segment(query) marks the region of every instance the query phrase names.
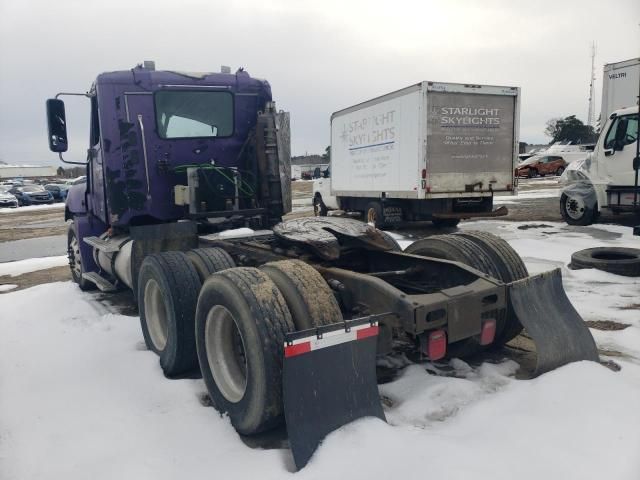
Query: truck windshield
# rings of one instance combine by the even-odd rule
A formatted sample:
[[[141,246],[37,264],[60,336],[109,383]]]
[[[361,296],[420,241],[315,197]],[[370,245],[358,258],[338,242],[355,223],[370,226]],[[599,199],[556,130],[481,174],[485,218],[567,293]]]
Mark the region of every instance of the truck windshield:
[[[211,137],[224,137],[231,136],[233,132],[233,99],[231,93],[215,91],[160,91],[155,94],[156,120],[158,132],[161,138],[169,139],[176,138]]]

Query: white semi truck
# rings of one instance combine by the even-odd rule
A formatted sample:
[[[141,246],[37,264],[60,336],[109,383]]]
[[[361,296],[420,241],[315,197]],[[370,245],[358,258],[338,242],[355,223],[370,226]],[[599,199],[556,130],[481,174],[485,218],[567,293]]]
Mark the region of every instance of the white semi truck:
[[[640,212],[640,193],[637,170],[640,165],[638,125],[638,101],[640,97],[640,58],[604,65],[601,116],[603,126],[594,151],[584,160],[572,163],[566,170],[560,181],[565,184],[560,202],[561,214],[567,223],[573,225],[588,225],[594,222],[604,208],[616,213],[629,212]]]
[[[515,195],[514,161],[518,152],[519,106],[519,88],[514,87],[445,83],[425,81],[336,112],[331,117],[331,154],[330,177],[317,180],[314,184],[313,204],[316,215],[324,215],[329,209],[362,212],[366,221],[377,226],[429,219],[439,226],[455,226],[461,218],[496,216],[507,214],[506,207],[493,211],[493,196],[497,194]]]
[[[571,225],[588,225],[595,222],[600,212],[605,208],[615,213],[630,212],[640,212],[640,190],[637,183],[637,171],[640,161],[635,160],[638,156],[638,106],[613,111],[604,126],[593,153],[584,160],[576,161],[569,166],[561,178],[561,182],[565,184],[560,201],[560,210],[565,221]]]

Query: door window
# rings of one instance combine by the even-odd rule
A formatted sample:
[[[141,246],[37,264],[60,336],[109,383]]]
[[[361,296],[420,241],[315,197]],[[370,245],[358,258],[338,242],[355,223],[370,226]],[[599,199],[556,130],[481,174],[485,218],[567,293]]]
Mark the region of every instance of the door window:
[[[608,131],[604,146],[605,149],[610,149],[614,148],[616,134],[619,123],[623,120],[627,121],[626,133],[622,140],[621,147],[636,142],[638,135],[638,115],[627,115],[617,117]]]

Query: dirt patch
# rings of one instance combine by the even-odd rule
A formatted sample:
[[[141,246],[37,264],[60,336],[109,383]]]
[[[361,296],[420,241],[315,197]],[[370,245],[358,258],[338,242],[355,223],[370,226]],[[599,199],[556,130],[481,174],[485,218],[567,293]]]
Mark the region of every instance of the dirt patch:
[[[626,306],[616,307],[620,310],[640,310],[640,304],[636,303],[632,303],[634,304],[624,305]]]
[[[551,225],[541,224],[525,224],[527,225],[522,225],[517,227],[518,229],[523,230],[533,229],[544,228],[552,228],[552,226]]]
[[[620,371],[622,368],[619,364],[611,360],[607,360],[605,361],[600,361],[600,364],[605,367],[608,368],[613,371],[616,372]]]
[[[39,284],[71,280],[71,274],[68,266],[62,266],[35,271],[16,276],[0,276],[0,284],[14,284],[19,286],[7,292],[0,292],[0,294],[9,293],[28,288]]]
[[[62,208],[50,210],[39,210],[22,213],[20,211],[8,213],[0,215],[0,242],[40,237],[59,235],[64,235],[66,232],[66,224],[64,220],[64,210]]]
[[[623,330],[630,326],[629,324],[626,324],[608,320],[599,320],[597,321],[585,321],[585,322],[589,328],[593,328],[598,330],[609,331],[614,331]]]

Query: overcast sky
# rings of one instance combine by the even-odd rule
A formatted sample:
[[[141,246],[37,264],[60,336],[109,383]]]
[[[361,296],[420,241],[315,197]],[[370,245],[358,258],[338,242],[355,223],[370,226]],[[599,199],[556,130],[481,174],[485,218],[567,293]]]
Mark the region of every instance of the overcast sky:
[[[333,1],[203,0],[101,0],[0,0],[0,159],[12,164],[37,163],[59,164],[55,155],[47,150],[44,100],[60,91],[87,91],[98,72],[131,68],[145,59],[155,60],[157,69],[201,71],[217,71],[221,65],[244,68],[253,76],[269,79],[278,108],[292,112],[292,154],[321,153],[329,142],[329,117],[333,111],[423,80],[510,85],[522,87],[520,140],[532,143],[549,142],[543,132],[547,119],[574,114],[586,122],[588,103],[591,41],[597,42],[596,73],[596,109],[599,113],[603,64],[640,56],[640,0],[538,0],[531,2],[508,0]],[[70,131],[70,159],[84,160],[87,144],[88,107],[81,100],[66,102]]]

